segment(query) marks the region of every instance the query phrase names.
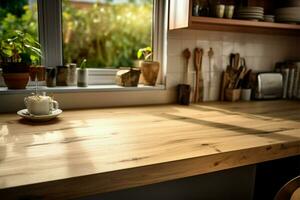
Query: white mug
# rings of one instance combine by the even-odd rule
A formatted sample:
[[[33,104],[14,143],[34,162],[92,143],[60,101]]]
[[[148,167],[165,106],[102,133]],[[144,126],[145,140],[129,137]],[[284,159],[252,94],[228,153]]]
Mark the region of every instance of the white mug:
[[[33,95],[34,96],[29,96],[24,99],[25,105],[29,113],[33,115],[46,115],[51,114],[51,112],[59,108],[58,103],[58,102],[53,100],[51,97],[47,96]]]

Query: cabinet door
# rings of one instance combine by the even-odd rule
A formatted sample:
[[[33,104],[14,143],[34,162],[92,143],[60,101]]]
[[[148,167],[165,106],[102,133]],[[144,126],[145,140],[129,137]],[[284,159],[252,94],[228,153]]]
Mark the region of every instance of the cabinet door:
[[[182,28],[187,28],[188,26],[189,18],[189,14],[190,4],[191,0],[170,0],[169,3],[169,30],[177,29]]]

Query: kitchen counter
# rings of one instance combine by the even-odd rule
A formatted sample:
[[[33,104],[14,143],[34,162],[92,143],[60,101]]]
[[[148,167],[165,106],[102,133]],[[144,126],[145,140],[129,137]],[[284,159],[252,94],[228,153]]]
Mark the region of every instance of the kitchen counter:
[[[21,119],[15,114],[0,114],[0,196],[7,200],[22,196],[31,195],[45,199],[65,199],[78,197],[156,183],[233,168],[296,155],[300,155],[300,102],[292,101],[263,101],[259,102],[223,103],[206,103],[188,106],[169,105],[155,106],[81,110],[65,111],[58,119],[42,124],[34,124]]]

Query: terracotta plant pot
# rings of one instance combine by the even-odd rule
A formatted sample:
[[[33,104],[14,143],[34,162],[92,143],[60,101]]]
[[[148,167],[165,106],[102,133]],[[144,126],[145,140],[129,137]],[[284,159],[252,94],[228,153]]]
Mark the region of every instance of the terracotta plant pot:
[[[36,81],[35,80],[36,77],[38,81],[44,81],[45,79],[45,67],[43,66],[30,66],[29,72],[30,76],[30,80],[32,81]]]
[[[4,81],[8,89],[25,89],[28,83],[29,79],[29,66],[23,63],[2,63],[1,66],[3,71],[2,76],[3,74]]]
[[[4,81],[9,90],[10,89],[25,89],[29,80],[29,73],[3,73],[3,74]]]
[[[155,61],[144,61],[142,62],[141,63],[141,68],[143,84],[146,85],[155,86],[156,84],[156,83],[160,68],[160,63]]]

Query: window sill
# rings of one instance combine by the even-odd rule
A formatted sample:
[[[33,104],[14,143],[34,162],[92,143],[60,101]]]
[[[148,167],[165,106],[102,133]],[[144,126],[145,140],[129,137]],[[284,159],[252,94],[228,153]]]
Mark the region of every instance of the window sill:
[[[50,93],[68,93],[87,92],[110,92],[137,91],[147,91],[160,90],[164,90],[167,88],[163,85],[149,86],[140,85],[137,87],[123,87],[115,85],[91,85],[87,87],[68,86],[64,87],[59,87],[59,86],[51,88],[45,86],[41,86],[39,87],[39,91]],[[14,90],[8,89],[5,87],[0,87],[0,95],[11,94],[26,94],[30,93],[35,92],[35,88],[33,86],[29,86],[25,89],[21,90]]]

